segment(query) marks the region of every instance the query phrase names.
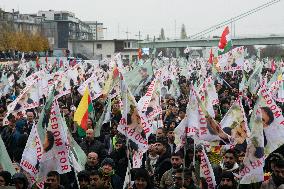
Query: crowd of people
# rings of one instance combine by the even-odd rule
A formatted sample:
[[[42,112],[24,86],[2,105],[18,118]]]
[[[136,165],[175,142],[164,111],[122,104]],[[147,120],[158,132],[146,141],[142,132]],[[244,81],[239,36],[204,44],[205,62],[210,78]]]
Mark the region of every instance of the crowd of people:
[[[268,156],[265,161],[265,166],[263,170],[266,174],[264,181],[251,184],[240,184],[239,172],[243,167],[243,160],[246,153],[247,144],[245,140],[232,147],[215,152],[207,149],[201,144],[197,144],[196,138],[188,136],[183,146],[178,150],[175,138],[175,129],[187,115],[187,108],[189,101],[190,91],[193,83],[198,82],[198,72],[192,73],[190,77],[183,76],[178,69],[176,78],[179,89],[179,96],[167,93],[161,97],[160,101],[162,110],[161,116],[162,124],[147,138],[148,144],[148,149],[143,155],[141,168],[132,168],[133,152],[137,151],[138,145],[117,130],[123,115],[118,97],[111,99],[111,115],[109,121],[102,124],[99,137],[95,137],[95,132],[98,128],[97,124],[104,111],[107,101],[103,95],[92,101],[94,109],[93,117],[89,116],[87,123],[88,129],[84,132],[78,132],[78,124],[73,120],[75,111],[74,107],[78,107],[82,96],[77,90],[79,86],[71,86],[71,93],[63,96],[58,99],[61,112],[74,139],[85,153],[87,159],[84,170],[77,173],[74,169],[68,173],[60,174],[54,170],[48,173],[45,181],[44,188],[53,189],[71,188],[92,189],[104,189],[108,188],[115,189],[152,189],[156,188],[167,189],[210,189],[215,187],[208,185],[205,175],[201,174],[201,161],[202,152],[206,150],[215,176],[216,188],[221,189],[228,189],[247,188],[276,189],[284,188],[284,150],[282,146]],[[7,112],[7,107],[21,92],[24,86],[14,83],[12,92],[1,96],[0,105],[0,133],[10,158],[17,173],[13,175],[3,168],[0,161],[0,186],[14,186],[18,189],[37,188],[36,184],[32,184],[28,175],[20,166],[22,155],[33,126],[38,122],[41,105],[36,108],[26,110],[26,115],[16,114],[8,114],[8,125],[3,122]],[[216,79],[214,83],[219,99],[219,105],[214,105],[215,121],[220,122],[238,97],[243,94],[238,89],[243,77],[242,71],[220,73],[221,81]],[[154,76],[147,74],[147,68],[143,67],[140,71],[142,79],[138,85],[140,90],[134,93],[137,102],[146,92]],[[246,98],[242,98],[242,103],[245,111],[245,115],[249,121],[257,97],[247,91]],[[17,72],[17,66],[9,66],[0,70],[0,74],[13,73],[16,81],[20,78],[22,72]],[[271,69],[263,69],[262,73],[270,79],[273,73]],[[270,120],[263,119],[263,125],[273,121],[273,115],[267,110]],[[173,85],[173,81],[169,79],[162,84],[169,88]],[[207,116],[207,125],[214,125],[212,118]],[[223,129],[226,134],[231,135],[231,129]],[[283,104],[277,104],[283,111]],[[37,70],[27,73],[27,77]],[[225,145],[224,140],[217,145]],[[47,100],[41,100],[42,106]],[[109,70],[106,65],[102,69]],[[85,80],[90,76],[86,73]],[[246,74],[249,76],[253,70]],[[263,153],[260,148],[259,153]]]

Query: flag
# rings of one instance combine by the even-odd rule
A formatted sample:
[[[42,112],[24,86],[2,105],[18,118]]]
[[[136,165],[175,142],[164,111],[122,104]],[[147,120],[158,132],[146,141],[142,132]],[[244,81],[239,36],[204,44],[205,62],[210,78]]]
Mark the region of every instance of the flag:
[[[200,176],[202,176],[206,181],[209,189],[210,188],[214,188],[218,185],[216,183],[214,174],[213,169],[208,158],[206,153],[204,149],[205,148],[203,148],[200,155]]]
[[[212,51],[212,49],[211,47],[210,54],[209,58],[208,63],[212,64],[213,63],[214,55]]]
[[[63,174],[68,172],[71,171],[71,168],[69,160],[69,149],[68,151],[69,142],[67,138],[67,129],[64,125],[64,120],[61,115],[59,106],[57,100],[54,100],[51,109],[49,116],[47,130],[53,133],[54,141],[54,143],[49,150],[45,150],[45,144],[47,143],[43,144],[43,151],[41,160],[39,162],[39,173],[38,173],[36,178],[40,181],[44,181],[45,180],[48,173],[49,172],[53,170],[56,170],[59,174]]]
[[[91,99],[94,100],[99,97],[102,93],[102,90],[99,84],[98,79],[96,76],[92,76],[86,80],[78,89],[78,91],[82,96],[84,93],[87,86],[90,92]]]
[[[184,54],[188,54],[190,52],[190,48],[187,46],[184,50]]]
[[[243,107],[241,101],[241,99],[237,99],[239,100],[236,100],[234,104],[233,104],[225,115],[220,124],[222,129],[227,128],[231,128],[231,135],[230,142],[234,144],[241,144],[246,140],[249,135],[250,137],[250,131],[247,124],[246,116],[245,116]]]
[[[247,84],[248,86],[249,91],[254,95],[258,93],[257,92],[260,86],[260,83],[262,78],[261,71],[262,73],[263,63],[260,63],[255,69],[255,70],[252,74],[248,80]]]
[[[227,26],[224,30],[220,39],[218,46],[219,50],[218,51],[218,55],[221,55],[227,53],[232,47],[233,46],[232,41],[230,36],[229,27]]]
[[[41,142],[37,127],[38,126],[34,124],[31,131],[28,139],[26,143],[25,148],[22,154],[22,158],[20,164],[21,168],[30,174],[32,183],[33,185],[36,181],[36,177],[39,172],[39,165],[43,155],[43,143]]]
[[[274,73],[276,69],[276,65],[274,60],[272,60],[271,65],[271,69],[272,73]]]
[[[39,57],[37,55],[36,60],[36,66],[38,70],[40,67],[39,61]]]
[[[6,171],[10,172],[13,176],[16,172],[16,171],[9,156],[4,143],[1,137],[1,134],[0,136],[0,147],[1,151],[0,156],[0,166],[2,166],[3,170]]]
[[[82,149],[74,139],[72,136],[72,135],[68,129],[65,119],[63,117],[62,122],[62,124],[63,128],[65,131],[67,135],[69,146],[70,144],[69,152],[70,158],[70,162],[72,166],[75,170],[77,172],[79,172],[85,169],[85,165],[87,160],[87,157],[85,153]]]
[[[23,169],[31,174],[32,183],[38,182],[39,185],[42,180],[42,178],[38,179],[36,177],[39,172],[39,168],[40,162],[44,153],[43,144],[45,144],[45,128],[47,128],[50,116],[51,107],[53,102],[54,96],[54,90],[55,92],[54,88],[49,95],[47,101],[42,109],[37,125],[34,125],[32,129],[25,147],[20,164]]]
[[[283,117],[281,108],[279,108],[273,99],[267,88],[267,86],[262,84],[259,91],[259,95],[261,106],[261,107],[265,107],[270,109],[271,110],[266,110],[273,114],[274,119],[273,122],[263,128],[267,141],[267,143],[265,146],[265,155],[267,156],[271,153],[278,148],[283,145],[284,131],[284,117]]]
[[[81,100],[74,115],[74,120],[80,127],[86,131],[88,129],[87,126],[88,115],[93,109],[88,87],[86,87],[85,91]]]
[[[109,98],[106,105],[104,106],[104,110],[96,124],[95,135],[95,137],[99,137],[101,133],[101,129],[103,124],[108,122],[109,120],[110,122],[111,112],[111,99]]]
[[[50,93],[46,102],[43,108],[39,117],[38,123],[37,126],[37,130],[41,143],[44,144],[45,130],[48,126],[48,125],[50,114],[51,109],[54,98],[55,89],[53,88]]]
[[[147,133],[144,129],[146,129],[146,126],[143,125],[147,122],[143,122],[141,114],[141,110],[140,112],[137,107],[138,106],[134,97],[130,92],[125,81],[121,79],[121,97],[123,101],[122,113],[122,117],[119,123],[119,125],[117,129],[120,133],[124,135],[138,145],[138,149],[139,148],[144,152],[146,151],[148,147],[148,143],[147,142],[141,134],[143,130],[144,130],[144,133]]]
[[[216,132],[215,132],[209,127],[208,126],[206,118],[206,113],[208,116],[208,112],[207,112],[203,102],[200,99],[193,87],[192,88],[190,92],[190,99],[187,107],[187,111],[188,123],[187,121],[188,128],[186,128],[187,137],[188,136],[192,136],[196,135],[200,140],[213,141],[219,140],[220,139]]]
[[[244,167],[240,170],[239,175],[241,177],[240,183],[243,184],[249,184],[263,181],[264,175],[263,171],[264,161],[264,139],[263,130],[262,115],[258,101],[255,106],[250,120],[251,135],[249,139],[248,141],[247,139],[248,145],[246,151],[245,157],[243,163]]]
[[[138,50],[138,59],[142,59],[142,49],[140,47]]]

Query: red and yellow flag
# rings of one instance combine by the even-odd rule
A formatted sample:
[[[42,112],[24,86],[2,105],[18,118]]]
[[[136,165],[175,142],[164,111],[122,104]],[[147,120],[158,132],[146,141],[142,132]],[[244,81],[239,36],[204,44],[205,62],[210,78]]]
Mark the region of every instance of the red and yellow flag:
[[[87,125],[88,115],[93,109],[92,102],[91,104],[91,99],[88,87],[86,87],[86,89],[74,115],[74,120],[80,127],[86,131],[88,129]]]

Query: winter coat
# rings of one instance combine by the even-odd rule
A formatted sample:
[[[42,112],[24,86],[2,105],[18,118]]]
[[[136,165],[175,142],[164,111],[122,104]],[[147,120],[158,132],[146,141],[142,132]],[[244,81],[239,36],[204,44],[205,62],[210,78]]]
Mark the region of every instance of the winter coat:
[[[80,146],[82,149],[86,154],[86,155],[90,153],[91,152],[96,152],[101,160],[103,160],[106,156],[106,151],[104,145],[102,143],[95,139],[90,141],[87,141],[86,138],[81,142]]]

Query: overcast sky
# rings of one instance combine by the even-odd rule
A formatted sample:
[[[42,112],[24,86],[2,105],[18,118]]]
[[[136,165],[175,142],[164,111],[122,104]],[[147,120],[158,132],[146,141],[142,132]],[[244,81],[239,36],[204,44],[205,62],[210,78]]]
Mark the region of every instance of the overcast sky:
[[[171,38],[180,36],[181,25],[185,23],[187,35],[192,35],[209,27],[245,12],[269,1],[270,0],[47,0],[43,1],[37,0],[0,0],[0,7],[10,12],[13,8],[23,13],[35,13],[39,10],[67,10],[75,13],[76,17],[82,20],[97,21],[103,22],[107,30],[104,36],[108,38],[126,38],[126,34],[127,28],[130,33],[128,38],[137,38],[138,32],[141,31],[142,38],[145,38],[148,33],[151,37],[158,36],[162,27],[165,29],[165,36]],[[284,0],[267,8],[236,22],[235,27],[236,35],[255,35],[284,34]],[[216,35],[222,33],[221,29],[210,35]]]

